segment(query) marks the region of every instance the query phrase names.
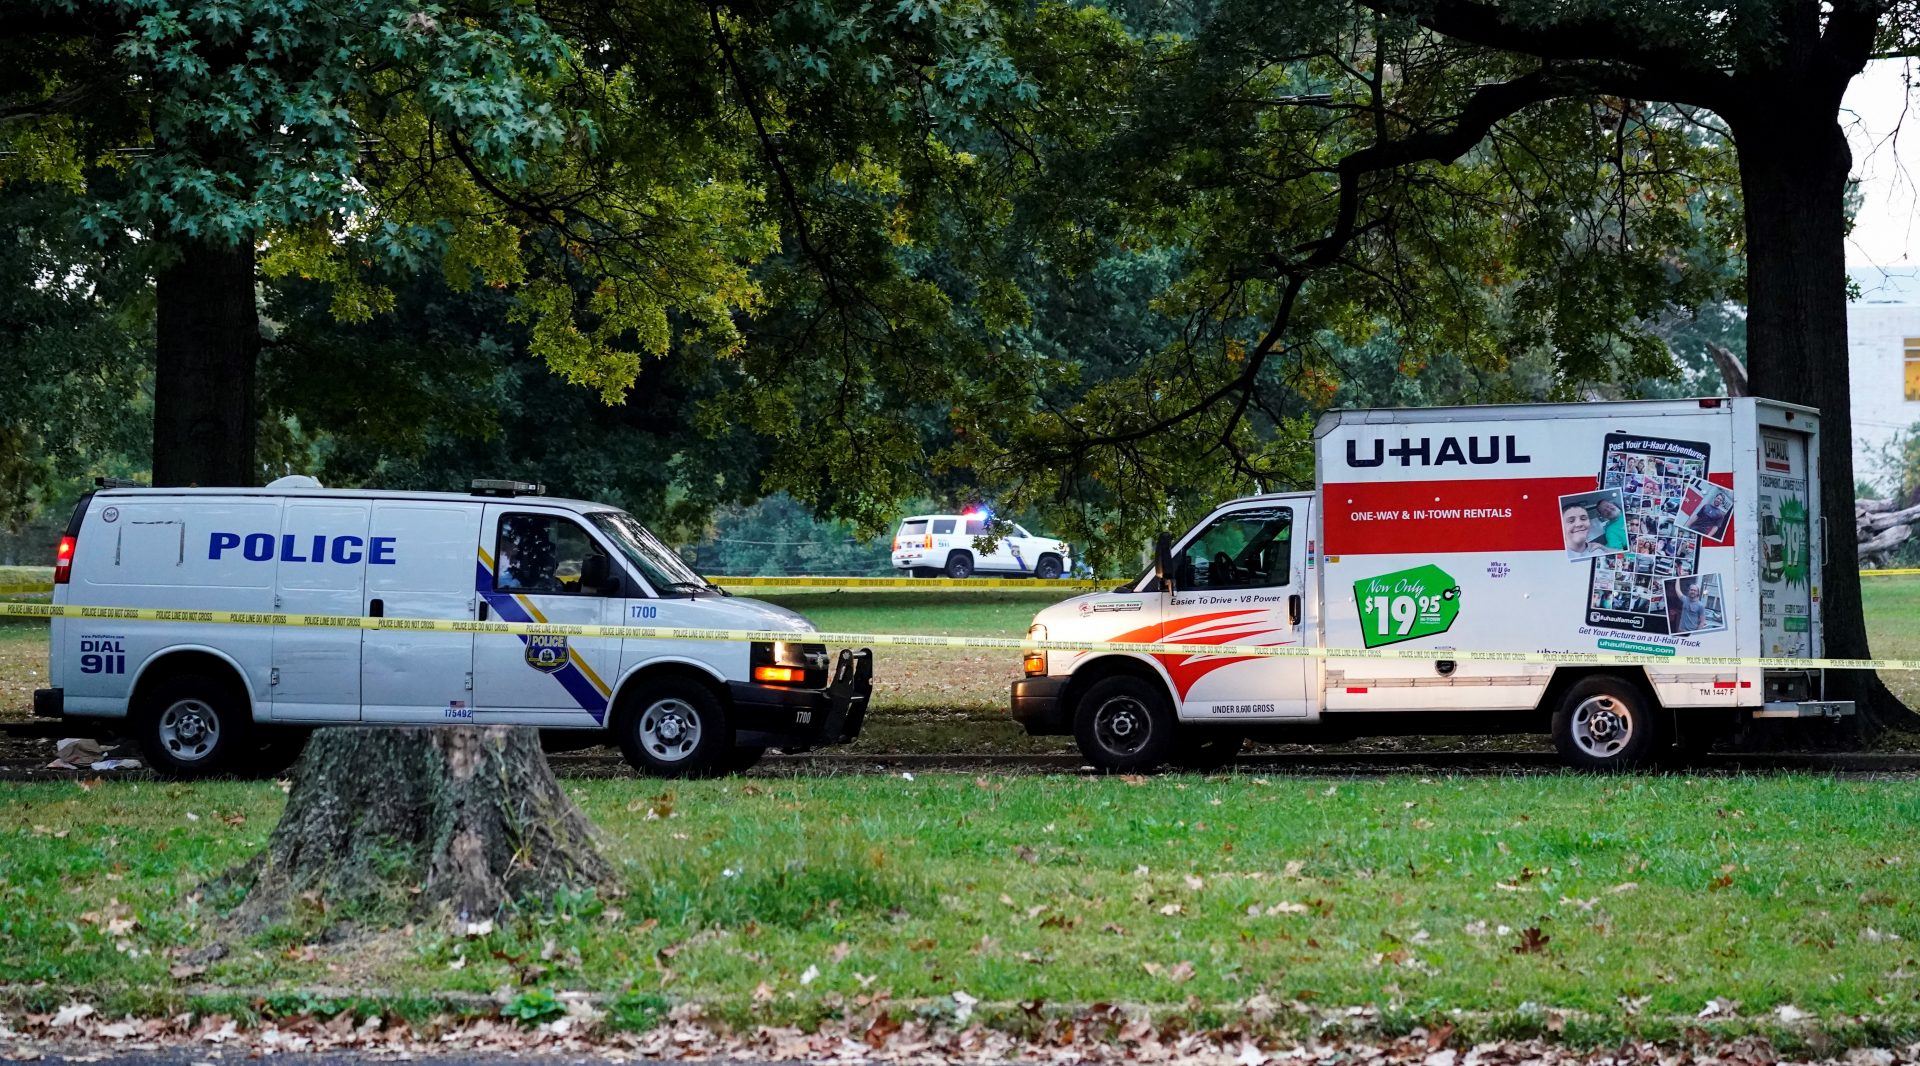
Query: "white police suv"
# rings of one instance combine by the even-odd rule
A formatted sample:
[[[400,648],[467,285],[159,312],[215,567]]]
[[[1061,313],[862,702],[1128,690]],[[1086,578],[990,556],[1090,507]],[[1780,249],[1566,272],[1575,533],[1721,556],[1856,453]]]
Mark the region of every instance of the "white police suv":
[[[631,515],[607,505],[539,496],[538,485],[476,481],[473,494],[330,490],[298,477],[261,489],[106,488],[81,498],[58,549],[54,603],[178,612],[166,620],[56,619],[51,622],[50,687],[34,693],[38,716],[118,720],[101,724],[136,737],[156,771],[175,777],[254,772],[296,753],[310,727],[327,724],[503,724],[540,727],[547,738],[618,742],[630,763],[646,774],[686,777],[745,768],[773,746],[789,749],[847,742],[859,734],[871,688],[871,652],[843,651],[833,660],[799,614],[710,586]],[[397,628],[216,624],[194,618],[208,611],[787,631],[791,640],[743,642],[590,638]]]
[[[1050,579],[1060,578],[1070,567],[1071,554],[1068,544],[1048,537],[1035,536],[1016,523],[987,551],[980,538],[986,538],[994,518],[982,510],[955,515],[923,515],[904,518],[892,542],[891,562],[894,567],[920,577],[968,578],[979,572]]]

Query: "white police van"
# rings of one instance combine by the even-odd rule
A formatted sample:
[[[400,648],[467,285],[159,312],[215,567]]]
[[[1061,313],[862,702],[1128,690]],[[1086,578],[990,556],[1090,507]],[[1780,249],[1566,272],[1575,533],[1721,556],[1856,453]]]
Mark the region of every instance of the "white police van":
[[[177,621],[56,619],[51,622],[50,687],[34,693],[39,716],[113,720],[99,724],[136,737],[155,770],[176,778],[253,771],[290,759],[312,726],[341,723],[522,725],[585,744],[613,740],[644,774],[685,777],[745,768],[771,747],[798,748],[846,742],[859,734],[871,686],[871,653],[843,651],[833,663],[804,617],[710,586],[630,514],[602,504],[540,496],[538,485],[475,481],[473,494],[321,489],[312,479],[295,477],[261,489],[106,488],[81,498],[58,551],[54,603],[182,611]],[[728,642],[622,639],[341,627],[216,624],[192,620],[194,610],[789,631],[792,641]]]

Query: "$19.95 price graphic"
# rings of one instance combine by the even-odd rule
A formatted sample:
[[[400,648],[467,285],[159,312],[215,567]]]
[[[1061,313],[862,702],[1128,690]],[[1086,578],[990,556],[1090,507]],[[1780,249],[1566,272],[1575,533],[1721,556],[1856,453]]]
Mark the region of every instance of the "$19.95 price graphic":
[[[1450,628],[1459,612],[1460,589],[1451,576],[1436,566],[1425,566],[1356,581],[1354,587],[1364,645],[1371,648],[1443,633]]]

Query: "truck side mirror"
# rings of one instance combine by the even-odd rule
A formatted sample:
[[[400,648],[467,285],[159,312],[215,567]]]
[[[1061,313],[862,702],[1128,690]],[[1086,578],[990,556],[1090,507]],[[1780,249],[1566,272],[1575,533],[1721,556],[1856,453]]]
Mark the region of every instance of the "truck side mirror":
[[[1174,577],[1176,572],[1172,552],[1173,539],[1170,533],[1161,532],[1156,539],[1154,549],[1154,564],[1155,574],[1159,589],[1164,593],[1170,594],[1176,591]]]

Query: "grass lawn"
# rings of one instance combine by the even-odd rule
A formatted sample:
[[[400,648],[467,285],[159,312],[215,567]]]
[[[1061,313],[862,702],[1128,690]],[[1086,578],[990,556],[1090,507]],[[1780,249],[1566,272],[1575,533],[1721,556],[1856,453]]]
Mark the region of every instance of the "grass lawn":
[[[1408,1025],[1459,1008],[1463,1029],[1483,1035],[1543,1026],[1548,1011],[1575,1011],[1568,1037],[1671,1036],[1715,999],[1737,1002],[1737,1024],[1766,1023],[1781,1006],[1810,1012],[1839,1031],[1863,1023],[1872,1040],[1920,1036],[1920,912],[1911,885],[1920,856],[1920,792],[1911,781],[1553,777],[1318,781],[1175,777],[1146,780],[924,776],[696,782],[589,781],[568,786],[599,827],[628,887],[618,900],[560,900],[471,940],[419,926],[407,934],[338,941],[323,909],[249,939],[224,936],[214,924],[221,901],[196,895],[196,886],[262,847],[284,800],[274,785],[0,784],[0,980],[15,1003],[42,1009],[79,995],[105,1010],[313,1009],[305,988],[387,989],[389,996],[580,989],[647,1003],[698,1001],[732,1021],[801,1022],[842,1014],[884,992],[905,1008],[964,992],[1016,1023],[1021,1002],[1136,1004],[1204,1020],[1259,996],[1334,1010],[1366,1005]],[[230,953],[180,980],[168,970],[217,939]]]

